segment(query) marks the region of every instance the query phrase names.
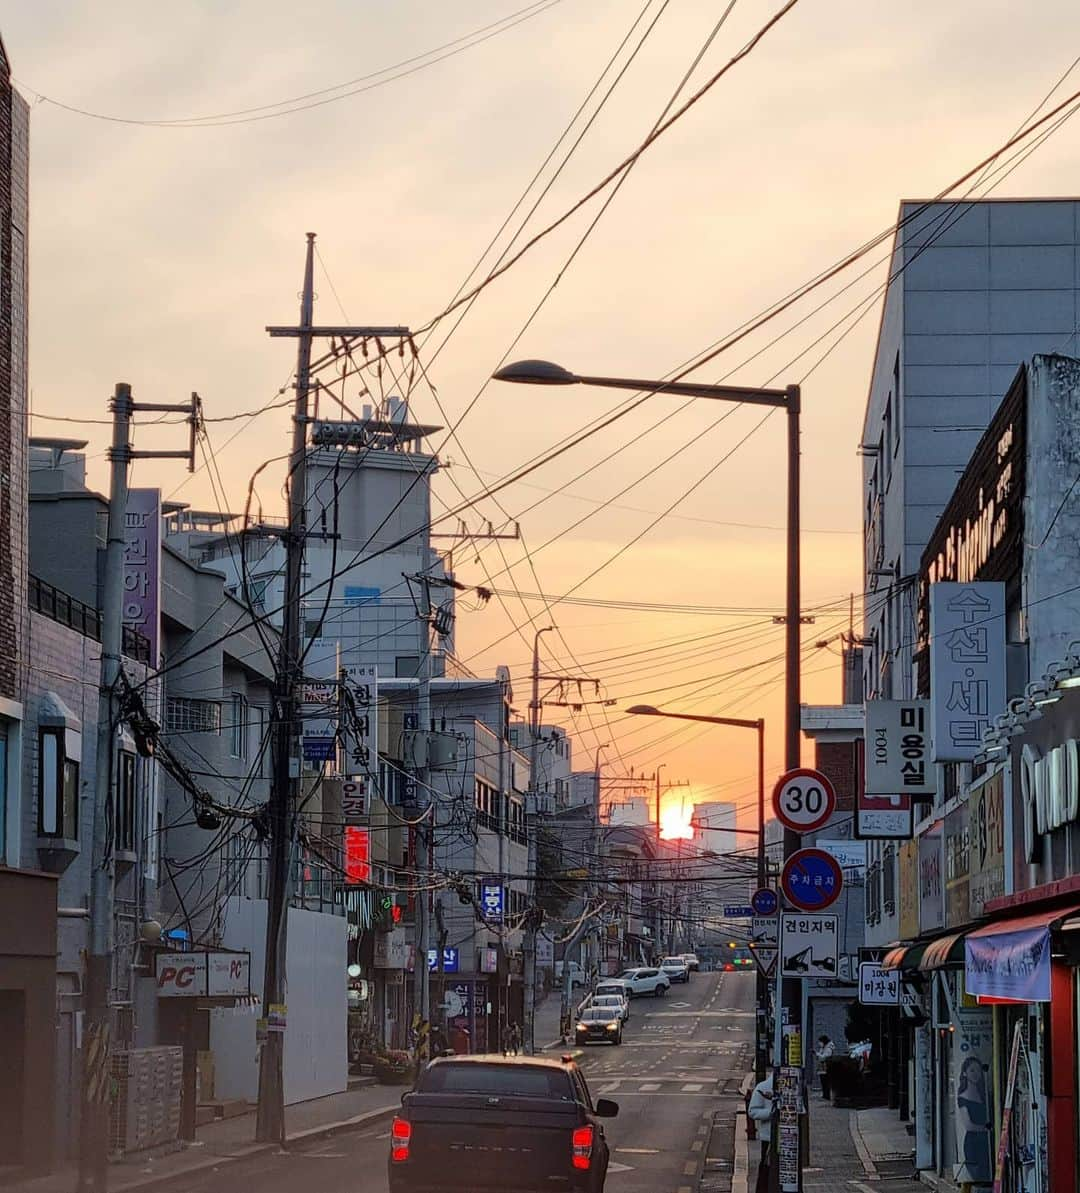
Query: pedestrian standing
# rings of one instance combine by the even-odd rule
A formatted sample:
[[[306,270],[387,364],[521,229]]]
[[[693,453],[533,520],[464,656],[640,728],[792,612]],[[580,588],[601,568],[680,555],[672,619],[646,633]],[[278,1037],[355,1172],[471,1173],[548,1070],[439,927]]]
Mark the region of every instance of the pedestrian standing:
[[[827,1100],[831,1097],[831,1087],[828,1072],[828,1063],[835,1054],[835,1048],[830,1038],[824,1034],[819,1037],[815,1054],[822,1097]]]
[[[761,1142],[761,1151],[755,1189],[755,1193],[769,1193],[769,1172],[773,1154],[772,1141],[773,1134],[772,1125],[774,1110],[774,1088],[773,1075],[771,1071],[764,1079],[755,1086],[748,1107],[748,1114],[756,1123],[758,1138]]]

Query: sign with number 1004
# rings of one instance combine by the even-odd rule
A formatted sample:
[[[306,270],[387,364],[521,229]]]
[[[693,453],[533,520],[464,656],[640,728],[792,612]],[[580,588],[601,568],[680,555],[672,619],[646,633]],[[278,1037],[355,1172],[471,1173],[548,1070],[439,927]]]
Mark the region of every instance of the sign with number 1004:
[[[795,768],[782,775],[774,788],[773,797],[774,814],[785,826],[795,831],[806,832],[814,830],[827,822],[832,815],[836,805],[836,795],[832,784],[826,776],[815,770],[807,768]]]

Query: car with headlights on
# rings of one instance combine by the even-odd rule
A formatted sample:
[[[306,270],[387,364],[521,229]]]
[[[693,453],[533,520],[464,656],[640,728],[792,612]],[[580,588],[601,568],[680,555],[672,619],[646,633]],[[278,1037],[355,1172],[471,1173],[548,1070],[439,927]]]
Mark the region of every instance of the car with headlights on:
[[[611,1008],[588,1006],[579,1015],[575,1035],[577,1043],[586,1044],[596,1042],[605,1042],[617,1045],[622,1044],[622,1018]]]

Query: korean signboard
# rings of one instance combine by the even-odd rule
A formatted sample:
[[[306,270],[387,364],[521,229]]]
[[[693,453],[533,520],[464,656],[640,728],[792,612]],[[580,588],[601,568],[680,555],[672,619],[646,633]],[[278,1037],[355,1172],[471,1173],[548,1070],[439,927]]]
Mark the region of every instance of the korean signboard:
[[[250,993],[250,954],[245,952],[187,952],[183,953],[158,953],[156,959],[157,997],[180,997],[211,998],[247,997]]]
[[[966,924],[970,918],[969,899],[969,855],[969,808],[966,802],[957,807],[945,817],[943,841],[944,851],[943,861],[944,875],[945,927],[954,927]]]
[[[883,700],[866,701],[865,756],[865,791],[871,795],[891,795],[904,794],[919,797],[933,796],[935,790],[934,769],[930,761],[930,709],[928,701],[918,700],[899,701]]]
[[[442,964],[443,972],[450,973],[459,973],[459,950],[455,947],[445,947],[443,951]],[[439,967],[439,957],[437,949],[428,949],[427,954],[428,968],[430,972],[436,972]]]
[[[1005,656],[1005,608],[1004,583],[981,582],[964,584],[940,583],[930,585],[930,662],[934,761],[970,761],[980,752],[983,732],[1006,707]]]
[[[159,489],[135,488],[129,490],[125,518],[123,623],[141,633],[150,643],[150,665],[158,666],[160,647],[160,563],[161,493]]]
[[[343,831],[345,866],[345,885],[365,885],[371,881],[370,846],[370,829],[347,824]]]
[[[394,928],[390,933],[376,933],[374,940],[374,967],[378,969],[404,970],[408,962],[408,946],[404,928]]]
[[[897,869],[898,873],[899,935],[902,940],[911,940],[919,935],[919,872],[918,843],[914,841],[906,841],[899,846]]]
[[[302,739],[303,761],[319,764],[333,763],[337,750],[336,722],[338,707],[338,685],[331,681],[307,681],[301,685],[300,713],[302,722]]]
[[[504,904],[504,893],[503,888],[499,882],[484,882],[481,886],[481,910],[485,919],[492,922],[501,922],[503,918]]]
[[[856,796],[855,836],[860,839],[910,839],[913,832],[913,814],[912,797],[905,795],[872,795],[860,790]]]
[[[838,916],[834,914],[781,913],[780,922],[781,977],[836,979],[838,955]]]
[[[885,1005],[896,1006],[900,1004],[901,987],[901,975],[899,970],[883,968],[879,965],[871,963],[859,964],[859,990],[858,1001],[865,1005]]]
[[[968,801],[970,836],[970,871],[969,894],[971,917],[976,918],[982,915],[987,901],[1005,894],[1004,795],[1004,771],[998,771],[977,786],[972,787]]]
[[[1049,1002],[1051,995],[1051,961],[1050,934],[1047,925],[1039,925],[1010,932],[996,931],[983,935],[981,929],[965,937],[965,987],[970,994],[1029,1002]]]
[[[377,667],[372,664],[347,666],[345,670],[344,712],[342,730],[342,752],[339,769],[357,788],[357,796],[362,797],[368,794],[368,786],[378,778]]]
[[[944,927],[944,888],[942,868],[942,849],[943,821],[937,821],[929,830],[921,835],[918,840],[919,892],[919,924],[921,933]]]

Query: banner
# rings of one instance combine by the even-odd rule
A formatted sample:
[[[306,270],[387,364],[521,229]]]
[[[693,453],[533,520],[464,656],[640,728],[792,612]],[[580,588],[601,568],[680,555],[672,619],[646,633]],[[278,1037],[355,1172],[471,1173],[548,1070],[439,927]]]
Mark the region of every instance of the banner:
[[[1050,1002],[1051,978],[1050,934],[1047,926],[1037,926],[1011,932],[1003,931],[981,936],[977,933],[965,939],[965,971],[966,989],[971,995],[1027,1002]]]
[[[125,512],[124,581],[123,622],[140,633],[148,640],[150,649],[149,665],[155,669],[159,664],[160,646],[160,609],[161,489],[134,488],[129,490]]]

